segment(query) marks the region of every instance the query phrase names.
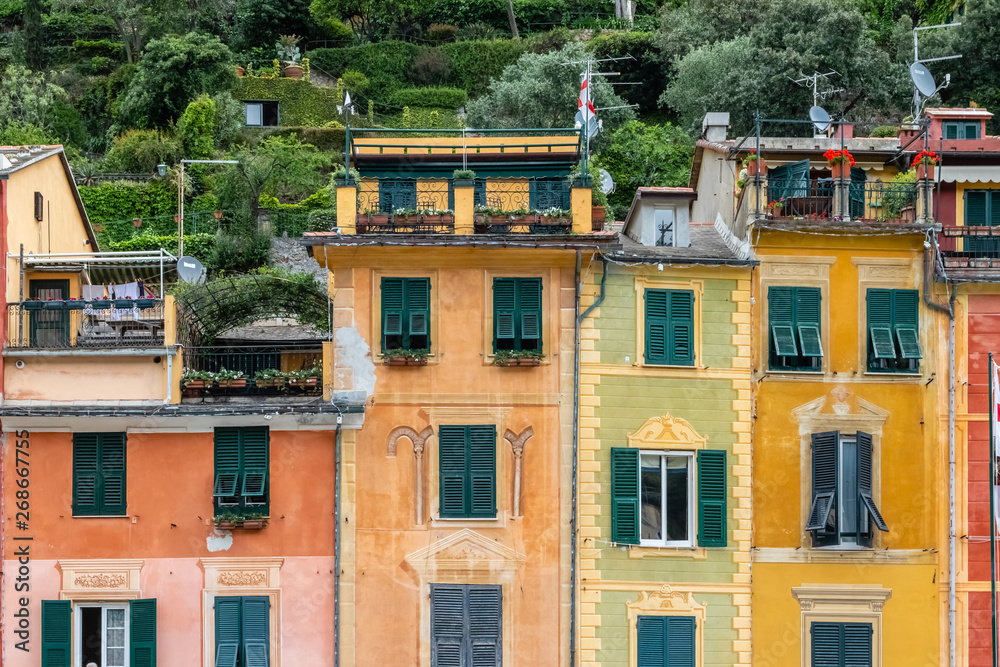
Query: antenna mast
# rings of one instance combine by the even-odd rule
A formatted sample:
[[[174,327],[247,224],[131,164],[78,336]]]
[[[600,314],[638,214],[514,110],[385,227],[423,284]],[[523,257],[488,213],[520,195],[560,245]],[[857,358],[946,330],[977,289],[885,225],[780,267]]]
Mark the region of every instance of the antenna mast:
[[[918,43],[918,31],[961,26],[961,22],[952,22],[954,23],[917,27],[913,29],[914,61],[911,67],[911,78],[914,84],[914,122],[922,112],[921,94],[923,93],[925,102],[950,84],[950,74],[946,74],[945,82],[928,94],[920,89],[917,77],[922,76],[918,72],[922,71],[933,87],[934,83],[933,77],[922,65],[922,63],[963,58],[962,54],[923,59],[919,58]]]
[[[825,73],[815,72],[811,75],[792,81],[798,84],[812,87],[813,99],[813,106],[818,106],[818,100],[832,94],[839,92],[844,92],[844,88],[821,91],[818,90],[818,82],[821,78],[825,78],[834,75],[839,75],[838,71],[832,71]]]

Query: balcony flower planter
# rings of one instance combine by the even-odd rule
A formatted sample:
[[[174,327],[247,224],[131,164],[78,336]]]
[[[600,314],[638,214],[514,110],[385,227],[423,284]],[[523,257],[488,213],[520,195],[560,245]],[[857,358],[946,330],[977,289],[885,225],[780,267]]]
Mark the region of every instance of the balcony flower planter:
[[[508,225],[510,218],[506,215],[487,215],[487,221],[489,225]]]
[[[203,380],[190,380],[183,383],[182,388],[183,397],[196,398],[200,396],[206,387],[206,382]]]
[[[421,215],[421,223],[429,225],[439,225],[442,220],[442,215],[436,214]]]
[[[28,311],[34,311],[43,309],[45,302],[40,301],[36,300],[32,300],[23,302],[23,308]]]
[[[245,388],[247,385],[247,378],[233,378],[235,379],[221,380],[217,382],[217,386],[222,389],[239,388]]]
[[[928,180],[933,180],[935,176],[935,164],[918,164],[916,167],[916,178],[918,181],[927,179]]]
[[[267,519],[247,519],[242,522],[241,527],[246,530],[259,530],[264,528],[267,523]]]
[[[297,389],[308,389],[318,387],[319,379],[318,377],[309,377],[309,378],[289,380],[289,387]]]
[[[606,207],[602,206],[592,206],[592,231],[603,231],[606,220]]]
[[[494,365],[502,367],[537,366],[541,365],[541,359],[537,357],[528,357],[524,358],[513,358],[497,359],[494,361]]]
[[[767,165],[766,161],[758,156],[754,150],[744,162],[744,166],[747,172],[747,175],[751,177],[756,176],[765,176],[767,172]]]
[[[840,163],[835,165],[830,165],[831,173],[831,177],[834,179],[850,179],[850,165],[846,163]]]
[[[369,224],[375,226],[387,226],[389,223],[389,214],[369,214]]]
[[[114,308],[119,309],[130,309],[136,306],[136,301],[129,299],[114,299],[113,304]]]
[[[61,300],[49,300],[44,302],[44,309],[49,310],[59,310],[63,309],[64,302]]]
[[[426,366],[428,362],[427,357],[404,357],[400,356],[396,357],[385,358],[382,363],[386,366]]]
[[[111,308],[111,301],[106,299],[102,300],[95,300],[90,302],[90,308],[97,310],[105,310]]]
[[[916,217],[915,212],[915,206],[906,206],[901,209],[900,216],[900,222],[905,223],[911,223],[915,222]]]
[[[221,530],[233,530],[237,529],[254,530],[259,530],[264,528],[267,524],[268,520],[265,518],[243,519],[240,518],[236,519],[216,519],[214,522],[217,528]]]
[[[84,301],[76,299],[72,299],[64,302],[64,307],[68,310],[83,310],[87,304]]]
[[[263,378],[255,380],[255,386],[259,388],[274,388],[279,389],[284,388],[287,379],[283,377],[275,377],[273,378]]]
[[[156,299],[147,298],[144,298],[135,300],[135,305],[139,308],[151,308],[155,307],[156,303]]]
[[[568,226],[571,222],[570,218],[563,216],[554,216],[543,215],[539,216],[537,224],[544,226]],[[601,220],[601,229],[603,229],[603,219]]]

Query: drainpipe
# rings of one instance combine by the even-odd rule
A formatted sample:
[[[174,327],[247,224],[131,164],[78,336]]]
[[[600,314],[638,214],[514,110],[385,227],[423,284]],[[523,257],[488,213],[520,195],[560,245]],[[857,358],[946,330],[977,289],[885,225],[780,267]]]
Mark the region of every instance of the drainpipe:
[[[580,331],[582,323],[592,311],[599,307],[605,298],[605,290],[607,275],[607,260],[602,260],[602,275],[598,297],[583,313],[578,315],[575,322],[575,344],[573,398],[572,480],[571,487],[571,512],[570,523],[571,533],[570,604],[571,608],[570,627],[569,667],[575,667],[576,634],[577,520],[577,494],[579,431],[579,405],[580,357]],[[576,249],[575,283],[575,312],[579,313],[582,287],[581,278],[581,249]]]
[[[334,561],[334,634],[333,663],[334,667],[339,667],[340,633],[340,586],[341,564],[341,485],[342,417],[338,414],[335,441],[335,496]]]

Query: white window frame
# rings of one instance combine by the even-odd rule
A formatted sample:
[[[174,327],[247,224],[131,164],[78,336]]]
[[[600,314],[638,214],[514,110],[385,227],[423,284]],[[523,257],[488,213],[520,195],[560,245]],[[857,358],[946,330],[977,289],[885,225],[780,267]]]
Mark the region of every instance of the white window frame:
[[[659,457],[661,472],[661,520],[662,524],[661,533],[665,539],[657,540],[641,539],[641,516],[640,518],[640,546],[655,547],[695,547],[696,525],[695,500],[695,489],[697,478],[695,467],[695,456],[693,451],[662,450],[654,450],[640,449],[640,459],[639,463],[640,473],[640,513],[642,486],[641,478],[642,464],[642,456],[646,455]],[[666,499],[666,485],[665,460],[669,457],[687,458],[688,465],[688,540],[666,540],[666,520],[667,514],[663,505]]]
[[[250,127],[263,127],[263,102],[244,102],[245,112],[245,126]],[[249,121],[249,113],[251,105],[252,106],[257,108],[259,122],[255,124],[251,124]]]
[[[677,243],[677,233],[678,219],[676,207],[672,206],[656,206],[653,210],[652,220],[653,226],[653,247],[676,247]],[[660,233],[656,216],[662,212],[669,212],[671,217],[670,243],[661,246],[658,244]]]
[[[124,646],[125,652],[124,663],[125,667],[130,667],[130,604],[126,602],[86,602],[73,603],[73,647],[74,665],[86,665],[83,661],[82,646],[83,637],[82,632],[82,608],[101,608],[101,621],[102,643],[100,667],[107,665],[107,609],[123,609],[125,620],[125,642]]]

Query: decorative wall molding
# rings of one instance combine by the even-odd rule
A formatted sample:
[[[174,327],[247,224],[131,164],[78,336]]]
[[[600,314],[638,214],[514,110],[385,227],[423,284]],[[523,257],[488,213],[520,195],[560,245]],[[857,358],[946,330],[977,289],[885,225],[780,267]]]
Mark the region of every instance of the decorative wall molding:
[[[245,571],[243,572],[223,572],[218,575],[217,580],[217,584],[221,586],[261,586],[268,582],[268,576],[267,572],[260,571],[252,572]]]
[[[96,559],[94,560],[58,560],[57,565],[62,574],[61,585],[61,598],[77,601],[97,600],[122,601],[141,598],[140,573],[144,561],[136,559]]]
[[[837,260],[833,257],[776,256],[763,256],[760,268],[762,278],[774,277],[779,278],[793,277],[798,278],[828,279],[830,266]]]
[[[104,574],[90,574],[77,576],[74,580],[74,584],[83,588],[119,588],[127,586],[128,581],[126,576],[121,574],[114,574],[110,575]]]
[[[236,596],[251,595],[268,597],[270,603],[268,625],[270,637],[270,655],[269,664],[273,667],[281,667],[281,603],[280,572],[284,558],[261,558],[249,557],[243,558],[221,557],[200,559],[199,563],[204,573],[204,586],[202,590],[202,667],[215,667],[215,597],[220,596]]]
[[[682,616],[695,618],[696,631],[695,644],[696,648],[695,665],[699,667],[703,666],[703,635],[706,616],[706,605],[697,602],[694,597],[694,593],[690,591],[685,592],[674,590],[670,584],[663,584],[657,591],[640,591],[637,600],[625,602],[629,629],[630,664],[636,664],[638,659],[637,646],[637,624],[639,616]]]
[[[406,562],[420,572],[461,571],[465,572],[478,571],[485,572],[512,571],[521,567],[526,559],[525,555],[501,544],[473,530],[465,528],[405,557]]]
[[[706,447],[707,438],[698,434],[687,420],[673,417],[665,413],[664,415],[650,418],[634,433],[627,435],[629,447],[652,449],[702,449]]]
[[[514,517],[521,516],[520,505],[522,470],[522,460],[525,443],[533,436],[533,428],[529,425],[518,434],[516,434],[508,428],[504,431],[504,437],[511,445],[514,461],[514,476],[512,513]]]
[[[400,438],[405,437],[411,441],[415,451],[418,447],[422,450],[427,439],[434,434],[433,428],[429,426],[426,427],[418,434],[415,429],[406,426],[399,426],[390,432],[387,443],[387,457],[396,457],[397,443]]]
[[[872,627],[872,667],[882,667],[882,615],[885,604],[892,596],[892,590],[878,586],[806,584],[800,587],[793,587],[791,591],[793,597],[799,602],[801,611],[801,638],[811,637],[811,625],[816,622],[847,622],[870,623]],[[800,664],[804,667],[812,667],[809,642],[802,640],[801,659]]]
[[[857,267],[859,281],[872,282],[882,281],[896,283],[904,283],[911,282],[917,274],[921,264],[920,260],[912,258],[857,257],[853,257],[851,261]]]
[[[240,587],[249,587],[280,588],[280,570],[284,559],[280,558],[204,558],[199,561],[204,573],[204,589],[213,590],[222,586],[227,588]]]

